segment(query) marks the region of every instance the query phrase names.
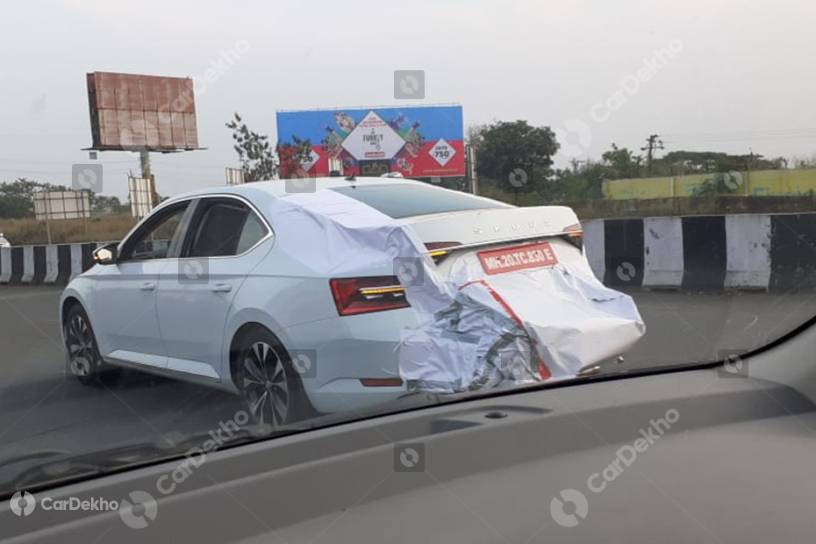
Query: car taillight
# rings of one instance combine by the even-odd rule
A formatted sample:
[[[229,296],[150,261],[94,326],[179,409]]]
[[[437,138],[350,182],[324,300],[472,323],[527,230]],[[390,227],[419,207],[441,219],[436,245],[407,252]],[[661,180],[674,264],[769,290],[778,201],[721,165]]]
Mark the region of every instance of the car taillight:
[[[564,228],[562,232],[566,234],[562,237],[580,250],[583,246],[583,233],[582,228],[580,224],[574,224]]]
[[[425,243],[425,246],[428,251],[428,253],[434,260],[437,264],[449,254],[451,249],[461,245],[461,242],[449,241],[444,241],[442,242],[431,242]]]
[[[330,286],[337,309],[341,316],[352,315],[403,308],[410,306],[405,296],[405,291],[396,276],[377,276],[375,277],[343,278],[335,278],[330,280]]]

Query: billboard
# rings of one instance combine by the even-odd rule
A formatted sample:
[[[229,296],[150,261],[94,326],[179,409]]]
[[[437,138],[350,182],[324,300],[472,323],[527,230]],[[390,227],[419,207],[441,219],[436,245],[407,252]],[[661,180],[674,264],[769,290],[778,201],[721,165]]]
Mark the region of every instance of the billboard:
[[[101,150],[167,152],[198,149],[198,141],[193,84],[192,79],[102,72],[87,73],[87,81],[92,137],[92,149]]]
[[[33,201],[35,216],[36,220],[55,220],[78,219],[86,218],[90,217],[90,191],[78,191],[66,190],[64,191],[42,191],[33,193]]]
[[[312,150],[310,157],[301,163],[301,176],[328,176],[333,170],[343,175],[378,175],[388,172],[398,172],[407,177],[459,177],[465,175],[465,152],[463,138],[463,118],[461,106],[422,106],[416,107],[339,108],[327,110],[277,111],[278,144],[285,146],[308,140]]]

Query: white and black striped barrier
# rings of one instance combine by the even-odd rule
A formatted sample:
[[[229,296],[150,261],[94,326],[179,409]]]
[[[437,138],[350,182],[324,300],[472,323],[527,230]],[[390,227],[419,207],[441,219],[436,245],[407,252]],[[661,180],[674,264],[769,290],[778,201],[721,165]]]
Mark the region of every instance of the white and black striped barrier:
[[[587,256],[594,273],[607,285],[622,287],[672,288],[693,290],[752,289],[775,290],[816,289],[816,213],[795,214],[752,214],[588,220],[583,222]],[[23,284],[64,284],[93,265],[92,252],[109,241],[91,243],[0,248],[0,283]]]
[[[0,248],[0,284],[66,284],[74,277],[93,266],[92,252],[98,247],[108,242],[93,243],[60,244],[54,245],[36,245],[5,247]]]
[[[606,285],[693,290],[751,289],[782,291],[816,288],[816,213],[794,214],[744,214],[708,216],[662,217],[630,219],[591,220],[583,222],[588,258],[594,272]]]

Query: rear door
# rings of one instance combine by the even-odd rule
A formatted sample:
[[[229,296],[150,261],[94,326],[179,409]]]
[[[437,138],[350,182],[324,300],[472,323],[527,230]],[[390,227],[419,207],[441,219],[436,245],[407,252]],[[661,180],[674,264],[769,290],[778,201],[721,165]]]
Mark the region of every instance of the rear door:
[[[245,201],[236,197],[217,196],[198,199],[177,267],[163,270],[159,283],[157,301],[159,323],[168,356],[167,369],[188,375],[190,379],[203,381],[218,380],[221,376],[224,328],[234,297],[247,275],[261,260],[270,248],[259,246],[272,235],[269,227],[260,215]]]

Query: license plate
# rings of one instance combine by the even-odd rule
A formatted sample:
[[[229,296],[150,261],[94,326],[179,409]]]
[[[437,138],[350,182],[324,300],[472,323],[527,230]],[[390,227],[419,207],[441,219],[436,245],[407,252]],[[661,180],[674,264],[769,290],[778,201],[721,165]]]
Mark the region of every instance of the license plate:
[[[478,252],[477,255],[485,272],[489,275],[504,273],[525,269],[537,268],[551,266],[559,262],[549,242],[539,242],[537,243]]]

